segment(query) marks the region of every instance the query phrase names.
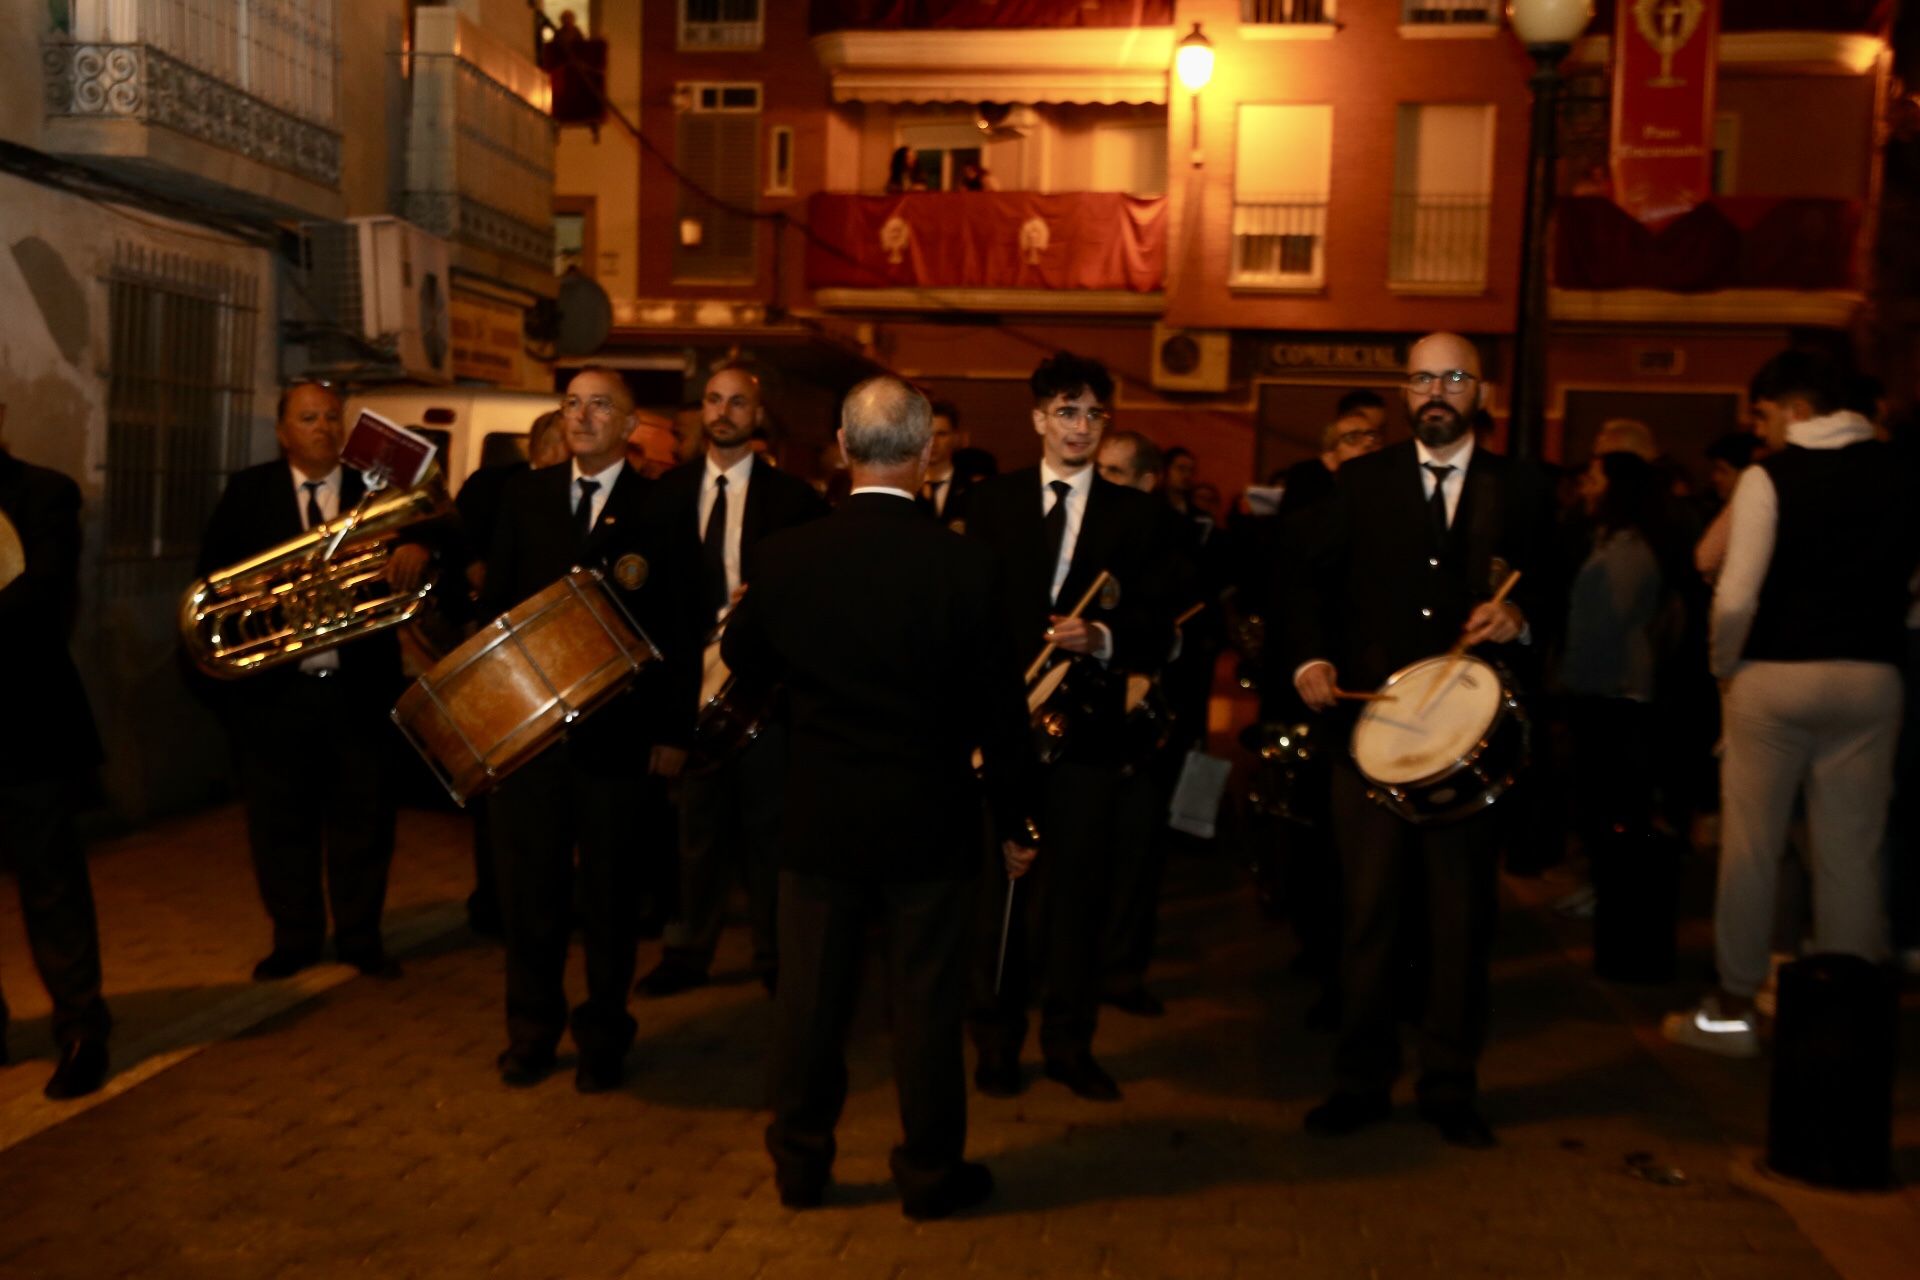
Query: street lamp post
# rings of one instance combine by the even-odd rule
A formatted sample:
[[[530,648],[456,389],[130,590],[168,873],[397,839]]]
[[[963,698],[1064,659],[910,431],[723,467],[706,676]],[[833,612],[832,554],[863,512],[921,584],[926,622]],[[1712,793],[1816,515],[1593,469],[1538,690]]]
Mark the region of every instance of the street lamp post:
[[[1559,66],[1592,17],[1592,0],[1509,0],[1507,11],[1511,27],[1537,65],[1530,81],[1532,104],[1530,145],[1514,344],[1515,364],[1509,423],[1510,452],[1517,458],[1539,459],[1544,447],[1548,305],[1547,227],[1555,196],[1557,113],[1560,83]]]
[[[1204,164],[1200,138],[1200,91],[1210,82],[1214,64],[1214,52],[1211,42],[1201,31],[1201,24],[1196,21],[1191,32],[1177,44],[1175,54],[1175,75],[1191,95],[1192,126],[1191,161],[1195,169]]]

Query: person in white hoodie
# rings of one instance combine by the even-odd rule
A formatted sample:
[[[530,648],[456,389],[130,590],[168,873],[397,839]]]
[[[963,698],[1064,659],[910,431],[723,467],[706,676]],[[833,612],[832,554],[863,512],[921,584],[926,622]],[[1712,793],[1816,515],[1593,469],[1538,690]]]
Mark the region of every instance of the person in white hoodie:
[[[1728,548],[1711,611],[1711,662],[1725,689],[1721,859],[1715,909],[1716,958],[1721,988],[1695,1008],[1668,1016],[1662,1029],[1670,1040],[1734,1057],[1759,1053],[1752,1002],[1768,976],[1776,884],[1796,795],[1805,789],[1814,885],[1814,947],[1884,961],[1888,944],[1881,858],[1900,719],[1907,584],[1916,559],[1914,505],[1902,471],[1865,417],[1845,409],[1846,373],[1814,352],[1787,351],[1768,362],[1754,380],[1754,402],[1770,455],[1743,473],[1732,496]]]

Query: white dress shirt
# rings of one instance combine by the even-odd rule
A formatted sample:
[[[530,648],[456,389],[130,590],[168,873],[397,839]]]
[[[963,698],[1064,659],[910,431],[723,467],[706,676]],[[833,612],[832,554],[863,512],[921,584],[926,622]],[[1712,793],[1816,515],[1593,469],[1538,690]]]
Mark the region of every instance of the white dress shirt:
[[[899,497],[912,501],[917,501],[917,496],[905,490],[887,486],[864,486],[851,490],[849,496],[855,496],[872,493]]]
[[[1070,570],[1096,469],[1090,464],[1071,476],[1055,472],[1043,458],[1039,466],[1043,518],[1051,511],[1056,501],[1066,502],[1065,522],[1058,555],[1051,582],[1050,598],[1057,607],[1062,603],[1058,597]],[[1103,623],[1095,621],[1088,624],[1096,633],[1096,644],[1090,655],[1104,663],[1111,658],[1113,651],[1112,631]],[[1051,486],[1055,480],[1064,481],[1072,487],[1064,499],[1058,498]]]
[[[1455,469],[1445,477],[1445,498],[1447,518],[1450,527],[1454,519],[1464,487],[1464,477],[1475,448],[1475,437],[1470,429],[1458,444],[1458,451],[1445,458],[1440,457],[1424,443],[1416,438],[1415,443],[1424,495],[1430,502],[1438,480],[1425,464],[1450,465]]]
[[[324,523],[339,518],[344,469],[337,464],[330,473],[320,481],[319,487],[311,491]],[[339,670],[340,658],[337,649],[328,649],[302,659],[297,670],[307,674],[323,674]],[[308,483],[311,478],[289,463],[296,503],[303,531],[311,528],[307,513]]]
[[[715,481],[723,473],[726,477],[727,502],[723,554],[729,600],[741,586],[741,544],[744,514],[755,454],[750,451],[724,471],[717,465],[711,454],[707,454],[698,505],[696,536],[704,541],[707,524],[717,492]]]
[[[591,529],[597,526],[612,489],[626,463],[624,456],[599,473],[584,474],[576,457],[571,464],[573,477],[570,493],[570,509],[577,516],[581,492],[580,481],[584,479],[596,482],[598,487],[591,496],[590,520],[587,527]]]

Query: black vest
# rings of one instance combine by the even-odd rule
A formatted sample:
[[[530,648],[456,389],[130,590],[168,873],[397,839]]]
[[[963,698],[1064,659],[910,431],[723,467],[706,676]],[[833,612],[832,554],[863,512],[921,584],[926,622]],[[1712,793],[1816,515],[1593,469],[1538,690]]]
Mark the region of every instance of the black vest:
[[[1871,440],[1836,449],[1788,448],[1761,463],[1772,480],[1779,501],[1776,541],[1743,657],[1750,661],[1798,661],[1851,660],[1897,664],[1901,657],[1913,554],[1905,508],[1913,499],[1901,483],[1905,474],[1886,445]]]

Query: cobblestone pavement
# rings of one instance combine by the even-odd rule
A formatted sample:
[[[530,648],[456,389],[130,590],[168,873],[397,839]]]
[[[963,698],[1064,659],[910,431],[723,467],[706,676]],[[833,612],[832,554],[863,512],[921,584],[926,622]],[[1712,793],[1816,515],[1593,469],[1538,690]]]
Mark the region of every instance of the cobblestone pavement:
[[[1096,1046],[1127,1092],[1119,1105],[1086,1104],[1040,1078],[1016,1101],[972,1100],[971,1152],[994,1167],[1000,1191],[982,1212],[922,1227],[902,1219],[885,1178],[896,1123],[876,1000],[859,1019],[836,1188],[827,1208],[795,1216],[779,1207],[760,1142],[768,1009],[734,930],[721,951],[722,982],[668,1001],[636,1003],[643,1030],[624,1091],[585,1098],[564,1071],[532,1091],[501,1088],[491,1064],[502,1040],[500,953],[454,925],[465,883],[464,825],[452,815],[409,814],[395,883],[396,931],[421,936],[396,984],[322,970],[311,988],[244,980],[266,937],[227,810],[107,847],[94,860],[119,1031],[115,1066],[139,1085],[33,1131],[20,1114],[37,1106],[44,1061],[0,1073],[0,1120],[20,1130],[0,1156],[0,1277],[620,1276],[933,1280],[942,1277],[1657,1277],[1825,1280],[1837,1275],[1785,1210],[1734,1185],[1732,1134],[1571,959],[1537,910],[1509,903],[1496,970],[1497,1042],[1486,1059],[1485,1103],[1503,1144],[1487,1154],[1448,1149],[1403,1106],[1392,1122],[1338,1143],[1303,1136],[1299,1120],[1323,1090],[1327,1041],[1300,1029],[1311,991],[1286,974],[1287,936],[1259,921],[1227,857],[1177,860],[1155,981],[1171,1007],[1164,1020],[1106,1016]],[[7,894],[0,959],[18,1015],[15,1056],[46,1050]],[[1714,1062],[1704,1085],[1731,1097],[1764,1091],[1765,1064]],[[1628,1156],[1686,1173],[1679,1187],[1635,1177]],[[231,1024],[264,1011],[262,992],[285,1006],[244,1032]]]

